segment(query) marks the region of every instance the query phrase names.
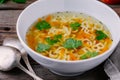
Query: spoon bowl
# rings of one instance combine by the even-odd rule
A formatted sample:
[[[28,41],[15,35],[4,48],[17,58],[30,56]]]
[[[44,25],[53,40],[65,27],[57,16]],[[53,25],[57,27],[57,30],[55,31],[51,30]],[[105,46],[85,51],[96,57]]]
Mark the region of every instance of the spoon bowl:
[[[21,56],[28,68],[31,72],[35,74],[35,73],[30,64],[28,58],[27,54],[25,50],[18,39],[16,38],[5,38],[3,42],[3,46],[9,46],[17,49],[21,52]]]
[[[16,67],[17,63],[20,61],[21,57],[20,53],[15,49],[10,47],[2,46],[0,46],[0,55],[1,53],[0,62],[0,70],[4,71],[8,71],[15,67]]]
[[[24,67],[22,66],[20,62],[21,57],[21,53],[20,55],[19,51],[17,51],[17,49],[11,47],[5,46],[0,46],[0,55],[1,53],[0,62],[0,70],[3,71],[7,71],[13,69],[15,67],[17,67],[22,70],[26,73],[30,75],[32,77],[37,80],[43,80],[37,76],[29,71]]]

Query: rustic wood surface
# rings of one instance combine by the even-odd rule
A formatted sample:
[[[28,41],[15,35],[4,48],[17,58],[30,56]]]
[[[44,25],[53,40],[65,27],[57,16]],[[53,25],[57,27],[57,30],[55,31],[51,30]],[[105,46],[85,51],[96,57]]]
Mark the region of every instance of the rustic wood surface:
[[[25,7],[29,5],[30,4],[36,0],[27,0],[27,3],[25,4],[18,4],[13,2],[9,0],[4,4],[0,4],[0,45],[2,45],[3,40],[7,37],[17,37],[16,30],[16,22],[19,15]],[[38,64],[33,60],[29,57],[30,62],[37,75],[44,79],[45,80],[107,80],[108,78],[103,69],[103,64],[102,64],[95,68],[81,75],[73,77],[67,77],[59,76],[51,72],[47,69]],[[34,79],[30,77],[30,76],[26,74],[22,71],[17,68],[16,68],[12,70],[7,72],[2,72],[1,70],[0,75],[0,80],[32,80]],[[120,5],[112,5],[112,6],[110,5],[118,14],[120,17]],[[115,52],[119,52],[120,51],[116,51],[119,49],[120,45],[120,43],[117,48]],[[24,65],[23,61],[21,61],[23,65]]]

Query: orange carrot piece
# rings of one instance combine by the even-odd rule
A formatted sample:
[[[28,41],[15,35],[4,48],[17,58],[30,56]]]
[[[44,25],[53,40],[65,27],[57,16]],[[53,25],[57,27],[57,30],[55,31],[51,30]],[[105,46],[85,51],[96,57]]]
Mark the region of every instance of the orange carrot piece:
[[[50,22],[50,21],[52,17],[53,16],[49,15],[46,17],[46,21],[49,22]]]
[[[100,53],[101,54],[108,50],[109,49],[108,46],[105,46]]]
[[[78,40],[79,39],[84,38],[89,38],[90,40],[91,34],[88,34],[81,30],[77,35]]]
[[[37,30],[36,29],[36,27],[34,26],[32,26],[31,31]]]
[[[109,44],[113,43],[111,42],[113,41],[109,38],[106,38],[105,41]]]
[[[65,49],[61,49],[61,53],[64,53],[65,51]]]
[[[60,26],[60,22],[58,21],[53,21],[52,23],[51,21],[51,26]]]
[[[26,38],[27,41],[29,46],[31,47],[29,48],[33,48],[31,49],[35,50],[35,46],[37,43],[34,38],[30,35],[27,35]]]
[[[83,31],[81,30],[77,35],[78,40],[79,39],[83,38]]]
[[[68,54],[70,55],[70,60],[77,60],[77,59],[73,53]]]
[[[106,38],[105,41],[106,43],[107,41],[107,43],[103,49],[102,49],[101,53],[103,53],[108,50],[110,45],[111,45],[112,41],[110,38]]]
[[[82,20],[77,18],[78,19],[72,19],[75,21],[80,23],[84,22]]]

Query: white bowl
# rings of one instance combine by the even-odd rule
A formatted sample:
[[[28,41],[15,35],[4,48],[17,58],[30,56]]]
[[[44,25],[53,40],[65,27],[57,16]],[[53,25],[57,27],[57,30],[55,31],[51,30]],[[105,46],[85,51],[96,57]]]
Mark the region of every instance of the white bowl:
[[[82,73],[95,67],[102,63],[102,62],[110,56],[117,45],[120,39],[120,20],[117,14],[110,8],[104,4],[98,1],[94,0],[41,0],[37,1],[28,6],[20,15],[17,22],[17,34],[22,44],[30,56],[37,62],[43,66],[49,69],[53,72],[62,75],[67,76],[71,76]],[[31,24],[38,19],[38,18],[51,13],[57,12],[61,12],[62,11],[74,11],[76,12],[85,13],[94,17],[103,22],[107,27],[110,31],[112,36],[113,41],[112,45],[109,50],[102,54],[93,58],[88,59],[84,60],[74,61],[65,61],[57,60],[49,58],[46,57],[41,55],[29,48],[27,44],[26,45],[25,36],[27,31]]]

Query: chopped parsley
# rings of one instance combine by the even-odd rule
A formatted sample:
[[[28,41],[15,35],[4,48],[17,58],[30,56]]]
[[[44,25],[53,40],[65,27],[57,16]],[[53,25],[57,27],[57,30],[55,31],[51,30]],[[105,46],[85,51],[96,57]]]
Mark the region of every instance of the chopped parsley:
[[[98,54],[98,52],[91,52],[89,51],[86,53],[81,56],[80,55],[80,59],[85,59],[97,56]]]
[[[101,31],[100,30],[96,30],[96,36],[97,34],[96,38],[97,40],[101,40],[107,38],[107,35]]]
[[[50,49],[50,45],[45,44],[41,43],[39,43],[36,49],[37,52],[43,52]]]
[[[35,27],[40,30],[45,30],[51,28],[51,26],[47,21],[43,20],[42,21],[37,23]]]
[[[26,3],[27,0],[13,0],[13,2],[20,3]]]
[[[46,38],[46,42],[50,45],[54,45],[55,43],[59,42],[62,37],[62,34],[57,34],[59,35],[55,35],[53,38],[53,39],[49,37]]]
[[[0,0],[0,4],[2,4],[7,0]]]
[[[56,40],[58,40],[62,38],[62,34],[57,34],[59,35],[55,35],[54,38]]]
[[[45,39],[48,44],[51,45],[52,45],[58,42],[57,40],[52,39],[49,37],[48,37]]]
[[[63,46],[68,49],[72,49],[80,47],[82,45],[82,41],[80,40],[76,40],[72,38],[68,38],[64,43]]]
[[[13,2],[20,3],[26,3],[27,0],[12,0]],[[0,0],[0,4],[2,4],[6,2],[8,0]]]
[[[77,30],[81,25],[80,23],[76,22],[72,23],[71,22],[70,26],[73,30]]]

